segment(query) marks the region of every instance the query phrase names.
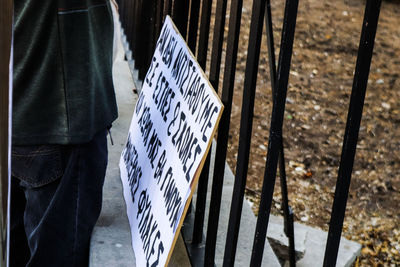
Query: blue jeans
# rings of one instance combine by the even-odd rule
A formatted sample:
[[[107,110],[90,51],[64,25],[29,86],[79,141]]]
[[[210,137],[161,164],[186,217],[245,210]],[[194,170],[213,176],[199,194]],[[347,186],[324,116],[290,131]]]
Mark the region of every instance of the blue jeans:
[[[10,267],[29,266],[38,266],[42,267],[53,266],[87,266],[90,240],[91,233],[101,211],[102,191],[107,163],[107,150],[106,129],[96,135],[89,143],[74,145],[49,145],[27,146],[14,146],[12,150],[11,216],[10,253]]]

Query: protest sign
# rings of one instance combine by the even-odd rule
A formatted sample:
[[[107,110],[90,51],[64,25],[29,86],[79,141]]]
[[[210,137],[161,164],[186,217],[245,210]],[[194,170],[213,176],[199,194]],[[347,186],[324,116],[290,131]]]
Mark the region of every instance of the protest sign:
[[[122,153],[120,161],[120,171],[129,222],[131,227],[132,243],[135,254],[137,266],[165,266],[168,262],[181,226],[191,197],[198,179],[223,109],[222,104],[203,72],[170,18],[167,17],[156,45],[155,51],[139,97],[136,104],[125,148]]]

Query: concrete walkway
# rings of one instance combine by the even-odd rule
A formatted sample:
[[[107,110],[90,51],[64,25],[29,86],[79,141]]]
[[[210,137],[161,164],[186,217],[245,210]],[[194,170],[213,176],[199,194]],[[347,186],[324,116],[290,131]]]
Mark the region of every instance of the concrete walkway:
[[[109,161],[105,180],[102,211],[99,220],[92,236],[90,260],[90,266],[117,266],[121,267],[128,266],[134,266],[135,258],[132,250],[129,223],[126,214],[126,208],[122,192],[122,184],[119,175],[119,159],[126,140],[135,101],[137,97],[133,92],[134,87],[132,77],[127,62],[123,60],[123,48],[119,48],[116,61],[114,64],[113,73],[117,99],[119,115],[118,119],[114,122],[111,131],[114,143],[112,146],[109,139]]]

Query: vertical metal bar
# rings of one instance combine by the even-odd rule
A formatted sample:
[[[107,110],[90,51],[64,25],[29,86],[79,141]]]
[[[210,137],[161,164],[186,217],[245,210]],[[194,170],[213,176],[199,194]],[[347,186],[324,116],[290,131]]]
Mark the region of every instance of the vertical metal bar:
[[[197,59],[200,65],[203,69],[205,72],[206,66],[207,53],[208,47],[209,35],[210,21],[212,4],[212,0],[204,0],[202,1],[201,22],[200,27],[199,44],[197,56]]]
[[[134,8],[133,13],[133,18],[131,18],[135,21],[134,23],[134,27],[133,29],[135,37],[135,41],[132,46],[132,49],[137,51],[138,53],[139,46],[139,41],[137,40],[137,36],[141,36],[140,29],[141,29],[142,21],[142,15],[141,17],[142,11],[141,13],[142,5],[142,1],[144,0],[135,0]],[[139,54],[139,53],[136,54],[138,54],[137,57],[141,56]],[[136,58],[135,61],[137,61]]]
[[[124,28],[125,22],[125,4],[126,0],[121,0],[119,4],[119,9],[120,17],[121,27]]]
[[[287,226],[287,231],[286,235],[288,236],[289,240],[289,263],[290,267],[295,267],[296,265],[295,245],[294,230],[294,216],[293,211],[289,205],[287,208],[288,216],[286,220]]]
[[[324,266],[335,266],[337,257],[348,195],[352,171],[355,155],[365,96],[373,50],[378,21],[380,12],[381,0],[368,0],[366,4],[358,53],[348,114],[346,127],[342,149],[342,154],[338,174],[328,236],[325,253],[324,262]]]
[[[193,235],[193,244],[200,243],[202,239],[202,226],[204,223],[204,215],[206,200],[208,181],[210,162],[210,154],[208,154],[201,174],[199,179],[198,186],[199,191],[197,195],[196,206],[195,223]],[[198,52],[198,61],[201,67],[205,70],[206,64],[206,60],[207,48],[209,33],[209,28],[211,12],[211,0],[203,1],[201,22],[200,27],[199,45]],[[199,59],[200,55],[204,60],[200,61]],[[207,42],[204,41],[207,40]]]
[[[148,37],[147,42],[147,49],[144,72],[144,76],[147,72],[151,62],[154,53],[157,37],[158,37],[157,32],[157,1],[153,0],[151,1],[146,1],[146,7],[145,7],[147,14],[147,21],[146,21]]]
[[[130,21],[131,25],[130,33],[129,33],[131,36],[130,41],[127,36],[127,40],[129,40],[129,41],[128,45],[132,53],[132,58],[137,59],[137,54],[136,45],[138,37],[137,30],[137,23],[139,23],[135,16],[138,6],[138,0],[131,0],[133,1],[132,5],[129,9],[128,21]],[[127,30],[125,30],[125,34],[128,35]]]
[[[194,55],[196,51],[197,38],[198,34],[198,25],[200,9],[200,0],[192,0],[191,2],[190,15],[189,29],[188,38],[188,45]]]
[[[128,0],[121,0],[121,4],[120,8],[121,16],[120,16],[122,28],[123,27],[125,28],[127,12],[128,12],[127,3]]]
[[[214,88],[216,92],[218,92],[220,72],[221,66],[221,60],[223,41],[224,35],[225,23],[227,4],[227,0],[218,0],[217,2],[215,18],[214,27],[213,38],[212,53],[210,67],[210,75],[209,79]]]
[[[131,17],[131,10],[132,0],[124,0],[125,4],[124,2],[124,24],[125,34],[128,41],[128,37],[129,33],[128,28],[130,23]]]
[[[134,30],[135,40],[132,45],[132,50],[135,51],[135,68],[139,70],[141,68],[142,60],[143,55],[141,47],[143,46],[143,40],[139,41],[137,40],[136,36],[142,36],[142,30],[141,32],[143,22],[142,21],[142,11],[141,13],[142,7],[142,1],[144,0],[135,0],[134,14],[134,18],[133,18],[135,21],[134,26]]]
[[[141,36],[140,42],[138,42],[140,48],[141,49],[137,52],[142,54],[141,59],[139,71],[139,80],[143,80],[149,66],[153,52],[154,43],[153,39],[154,31],[154,1],[145,1],[143,0],[141,8],[141,20],[142,24],[140,28],[139,36]]]
[[[131,14],[132,10],[134,10],[134,4],[135,0],[128,0],[125,6],[126,10],[126,21],[124,31],[128,44],[133,52],[131,44],[134,42],[135,42],[136,36],[134,33],[133,28],[134,30],[134,21]]]
[[[172,16],[171,15],[172,7],[172,0],[165,0],[164,5],[163,15],[163,19],[168,15]]]
[[[216,91],[218,91],[218,87],[223,40],[227,0],[218,0],[217,5],[214,28],[213,47],[211,60],[210,81]],[[219,178],[213,180],[213,184],[211,200],[209,216],[207,236],[208,243],[206,245],[206,251],[209,251],[215,250],[215,243],[218,224],[222,187],[222,182],[220,186],[216,184]],[[204,211],[198,213],[198,207],[197,205],[196,210],[195,230],[196,232],[196,222],[198,231],[202,233],[202,230],[204,222]],[[214,256],[210,255],[206,252],[205,261],[208,265],[212,265],[214,261]],[[213,240],[210,245],[210,238]],[[223,165],[213,165],[216,166],[225,166]],[[195,231],[193,238],[195,240]],[[201,237],[199,234],[196,238]],[[223,181],[223,177],[221,177],[221,181]],[[207,192],[204,192],[205,197]],[[205,169],[208,170],[209,166]],[[207,178],[204,180],[208,180],[208,176]],[[201,241],[201,239],[197,241]]]
[[[261,266],[262,259],[271,206],[276,174],[282,136],[282,129],[285,107],[287,88],[291,61],[294,37],[297,16],[298,4],[298,0],[286,0],[285,13],[282,32],[279,62],[276,88],[274,91],[274,100],[272,114],[268,149],[264,179],[262,190],[262,195],[260,203],[252,254],[250,266]]]
[[[9,73],[12,36],[13,0],[1,0],[0,3],[0,266],[8,266],[8,255],[9,251],[8,246],[8,241],[9,211],[8,207],[9,201],[9,190],[10,144],[11,146],[10,137],[10,99],[11,92],[10,91],[10,73]]]
[[[136,27],[137,31],[135,31],[137,35],[141,37],[140,40],[136,40],[135,44],[137,53],[135,61],[135,66],[137,65],[139,80],[143,74],[143,69],[145,58],[145,52],[147,43],[146,42],[147,34],[145,28],[145,13],[144,15],[145,0],[138,0],[138,4],[135,16],[136,22],[137,22]]]
[[[290,208],[289,204],[287,186],[287,180],[285,168],[285,158],[284,153],[283,138],[280,138],[280,144],[279,171],[282,199],[282,209],[284,213],[284,231],[289,240],[289,262],[291,267],[295,266],[295,250],[293,216],[293,212]],[[276,82],[276,73],[275,54],[274,43],[272,19],[271,7],[270,0],[267,0],[266,5],[266,15],[265,19],[267,38],[267,42],[269,59],[270,75],[271,85],[272,91],[276,90],[275,86]]]
[[[203,237],[203,232],[204,220],[206,204],[206,200],[208,185],[208,174],[203,170],[199,179],[197,191],[197,195],[196,204],[194,224],[193,229],[192,244],[201,244]],[[203,169],[209,170],[210,162],[210,156],[208,153]]]
[[[189,11],[189,1],[187,0],[175,0],[174,3],[172,11],[172,18],[174,22],[179,30],[182,36],[186,41],[188,21]]]
[[[157,39],[158,41],[158,37],[160,33],[162,27],[163,21],[163,14],[164,0],[157,0],[156,6],[155,31],[155,43]]]
[[[146,64],[147,54],[149,47],[148,38],[149,40],[149,33],[148,31],[149,27],[148,22],[148,18],[150,10],[148,9],[149,5],[149,1],[147,0],[141,0],[141,6],[140,10],[141,14],[141,24],[139,32],[139,36],[141,36],[140,41],[138,39],[137,43],[138,43],[140,48],[139,53],[141,53],[141,59],[140,63],[139,74],[138,73],[139,80],[143,80],[145,76],[146,71]]]

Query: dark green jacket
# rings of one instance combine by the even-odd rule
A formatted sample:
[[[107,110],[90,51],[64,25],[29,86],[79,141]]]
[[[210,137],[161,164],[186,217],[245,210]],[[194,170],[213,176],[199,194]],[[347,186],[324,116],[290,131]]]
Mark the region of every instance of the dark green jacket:
[[[49,144],[64,144],[83,143],[89,141],[95,133],[109,126],[117,118],[117,110],[111,72],[112,64],[113,24],[109,0],[15,0],[14,57],[13,102],[13,131],[12,136],[14,145]]]

